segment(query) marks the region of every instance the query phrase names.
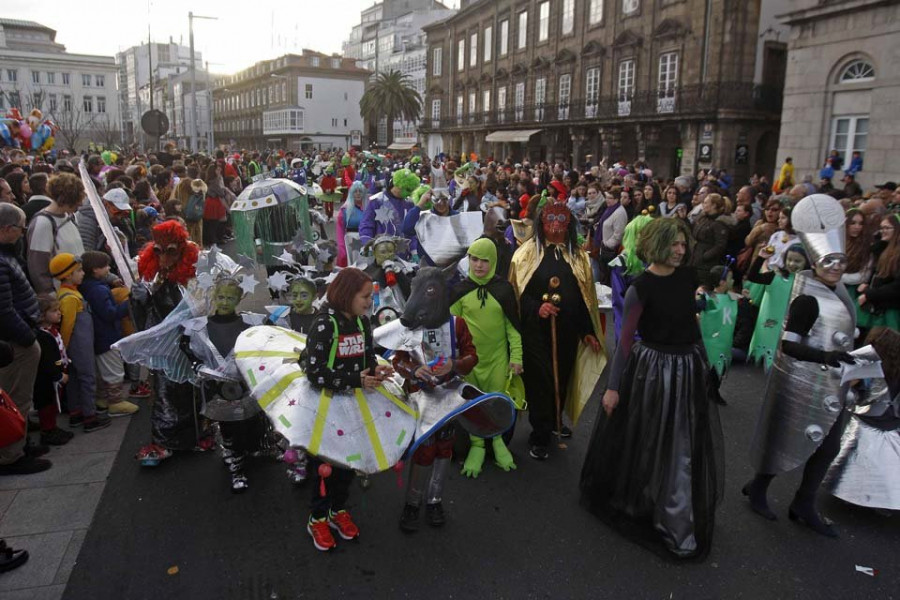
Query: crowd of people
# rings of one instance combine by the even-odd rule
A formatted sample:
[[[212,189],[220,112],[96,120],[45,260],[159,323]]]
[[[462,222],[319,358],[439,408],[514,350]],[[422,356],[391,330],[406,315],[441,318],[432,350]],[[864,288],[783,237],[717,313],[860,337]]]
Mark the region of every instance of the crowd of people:
[[[49,470],[48,447],[109,426],[111,418],[135,414],[139,400],[153,396],[151,442],[137,455],[143,465],[157,465],[177,452],[213,448],[214,421],[233,492],[248,488],[244,463],[254,451],[285,459],[292,482],[310,482],[312,502],[308,529],[319,551],[359,534],[346,508],[353,470],[283,436],[264,414],[267,401],[252,396],[249,383],[233,398],[202,369],[236,377],[235,344],[245,330],[269,322],[308,336],[308,351],[297,357],[313,389],[373,394],[394,377],[407,393],[432,393],[462,379],[486,393],[514,394],[516,380],[523,385],[529,425],[528,456],[542,462],[571,431],[610,356],[609,379],[581,477],[584,505],[625,534],[680,558],[704,557],[712,541],[715,509],[724,486],[718,406],[728,404],[718,389],[733,359],[759,361],[771,374],[766,400],[797,394],[788,373],[809,362],[826,369],[855,362],[850,352],[871,343],[882,360],[885,379],[878,432],[896,436],[900,414],[896,355],[900,312],[900,194],[892,181],[864,193],[846,170],[842,190],[826,179],[793,184],[793,167],[783,168],[773,187],[765,175],[738,183],[724,170],[701,170],[695,175],[659,179],[645,162],[583,165],[460,157],[390,157],[360,151],[185,153],[168,144],[162,152],[127,155],[110,152],[49,160],[11,148],[0,152],[0,389],[22,415],[37,414],[26,432],[0,448],[0,475],[20,475]],[[217,247],[245,234],[257,245],[267,242],[260,230],[241,233],[233,225],[232,205],[244,187],[265,178],[292,180],[308,189],[320,223],[335,221],[336,239],[287,244],[283,265],[267,268],[272,299],[285,302],[284,311],[254,319],[236,309],[250,290],[235,266],[214,270]],[[837,535],[815,509],[815,495],[840,447],[851,410],[839,405],[788,466],[767,458],[798,432],[783,432],[764,411],[753,457],[758,474],[744,489],[755,512],[772,519],[765,491],[775,474],[805,463],[804,480],[789,514],[824,535]],[[448,425],[416,449],[400,527],[415,532],[423,500],[430,525],[445,523],[441,492],[455,437]],[[516,469],[509,435],[469,433],[463,474],[478,477],[489,453],[504,472]],[[418,352],[397,349],[392,366],[376,364],[375,348],[389,348],[380,328],[399,318],[406,328],[430,331]],[[199,280],[198,257],[204,249],[206,314],[186,321],[180,310]],[[165,368],[144,361],[150,332],[175,331]],[[411,314],[416,294],[437,294],[432,265],[453,272],[442,302]],[[605,348],[597,290],[613,307],[616,348]],[[822,211],[831,215],[829,246],[814,236],[808,222]],[[808,345],[830,327],[848,339],[824,349]],[[0,561],[22,561],[22,553],[2,546]],[[470,240],[455,255],[445,240]],[[823,388],[806,391],[818,397],[833,393]]]

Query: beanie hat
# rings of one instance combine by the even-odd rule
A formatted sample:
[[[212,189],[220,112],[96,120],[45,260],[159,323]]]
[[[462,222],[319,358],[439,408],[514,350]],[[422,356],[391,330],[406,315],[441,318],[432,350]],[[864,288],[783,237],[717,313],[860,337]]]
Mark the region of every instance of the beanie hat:
[[[61,280],[66,278],[72,274],[81,262],[79,258],[70,253],[60,253],[53,257],[49,264],[49,271],[51,276],[57,279]]]

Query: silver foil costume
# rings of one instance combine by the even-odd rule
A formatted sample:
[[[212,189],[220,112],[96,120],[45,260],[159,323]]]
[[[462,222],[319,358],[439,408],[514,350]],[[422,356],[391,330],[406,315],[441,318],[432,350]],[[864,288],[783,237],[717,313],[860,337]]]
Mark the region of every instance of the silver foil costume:
[[[868,507],[895,510],[900,510],[900,430],[896,426],[900,413],[900,394],[892,398],[885,379],[873,379],[870,387],[860,393],[860,406],[856,407],[842,439],[840,453],[831,465],[823,485],[832,494],[849,503]]]
[[[841,384],[841,368],[798,360],[785,354],[779,347],[768,383],[762,412],[758,422],[751,453],[752,464],[758,472],[774,474],[789,471],[804,463],[819,446],[825,436],[837,420],[845,404],[847,391]],[[788,331],[781,338],[788,339],[825,351],[848,351],[852,349],[856,313],[852,301],[841,283],[833,290],[814,278],[812,272],[804,271],[796,275],[790,299],[792,303],[800,294],[815,297],[819,307],[819,317],[807,337],[799,339]]]

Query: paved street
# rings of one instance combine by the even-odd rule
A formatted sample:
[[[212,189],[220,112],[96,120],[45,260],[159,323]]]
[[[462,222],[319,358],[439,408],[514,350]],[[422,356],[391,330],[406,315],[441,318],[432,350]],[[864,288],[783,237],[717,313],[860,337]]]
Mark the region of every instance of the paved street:
[[[727,444],[726,500],[718,513],[715,542],[709,560],[700,564],[672,564],[617,536],[578,505],[577,478],[598,403],[592,404],[565,451],[555,451],[545,464],[526,457],[525,426],[520,426],[512,446],[520,468],[509,475],[489,466],[478,480],[466,481],[454,471],[445,489],[451,520],[444,530],[425,529],[407,537],[396,527],[402,500],[394,472],[375,477],[368,492],[354,484],[351,508],[363,532],[359,542],[343,543],[328,556],[315,551],[304,529],[309,488],[291,488],[279,464],[255,463],[250,470],[251,489],[242,496],[229,493],[224,468],[215,454],[180,456],[156,470],[140,470],[131,456],[149,435],[148,410],[131,421],[64,597],[73,600],[101,598],[186,598],[271,599],[358,597],[714,598],[888,598],[896,594],[898,517],[886,517],[828,500],[825,511],[837,521],[842,538],[828,540],[787,521],[785,514],[798,477],[781,477],[772,485],[773,506],[782,518],[771,524],[749,512],[738,490],[750,473],[746,455],[765,380],[756,369],[737,367],[724,385],[730,404],[722,412]],[[855,564],[880,569],[874,578],[855,572]]]

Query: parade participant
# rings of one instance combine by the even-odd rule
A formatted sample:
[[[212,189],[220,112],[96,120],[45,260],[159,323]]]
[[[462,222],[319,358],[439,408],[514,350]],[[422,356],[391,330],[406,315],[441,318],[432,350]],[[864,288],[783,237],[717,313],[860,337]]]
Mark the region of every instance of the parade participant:
[[[766,395],[757,426],[750,458],[757,475],[741,491],[749,497],[751,509],[766,519],[775,520],[776,516],[768,506],[767,490],[775,476],[804,465],[802,480],[789,509],[789,517],[828,537],[836,537],[837,533],[816,511],[816,493],[830,464],[839,452],[841,436],[845,425],[844,390],[841,383],[842,363],[853,363],[855,359],[847,352],[852,349],[855,324],[855,309],[840,279],[846,267],[844,224],[845,216],[841,205],[829,196],[817,194],[805,198],[798,203],[793,214],[795,227],[813,265],[813,271],[802,271],[796,275],[791,293],[789,309],[780,344],[768,381]]]
[[[371,258],[371,262],[363,270],[372,280],[376,286],[371,316],[375,326],[391,319],[398,317],[402,311],[411,292],[410,277],[407,272],[409,268],[398,257],[400,248],[406,246],[407,239],[392,236],[380,235],[374,239],[370,245],[364,249],[363,254]],[[383,310],[387,310],[390,314],[386,316],[379,314]]]
[[[611,303],[613,311],[615,338],[618,343],[624,319],[624,303],[626,291],[636,277],[642,273],[647,265],[638,257],[637,248],[641,230],[655,218],[650,214],[656,210],[648,209],[633,219],[625,228],[622,240],[622,254],[611,262],[610,266],[611,278]]]
[[[417,197],[413,193],[414,206],[408,210],[403,222],[402,232],[405,237],[416,242],[417,253],[420,258],[420,263],[426,266],[434,266],[434,263],[417,239],[416,226],[424,212],[442,217],[458,214],[456,210],[450,208],[450,201],[445,190],[436,190],[426,189]]]
[[[359,242],[359,227],[369,199],[365,186],[360,181],[354,181],[350,185],[346,200],[338,212],[336,220],[336,231],[337,253],[336,265],[342,268],[347,266],[350,262],[352,242]]]
[[[357,176],[357,180],[363,183],[369,195],[380,193],[385,185],[385,175],[377,170],[377,161],[373,158],[368,158],[366,162],[365,170],[361,171]]]
[[[491,239],[481,238],[472,244],[468,251],[469,265],[468,278],[452,289],[450,312],[466,322],[480,361],[465,379],[485,392],[504,392],[510,372],[520,376],[522,372],[522,340],[519,331],[518,308],[513,290],[510,284],[496,275],[497,258],[496,247]],[[470,435],[471,448],[462,471],[468,477],[477,477],[481,471],[485,455],[485,439]],[[491,440],[495,462],[505,472],[516,468],[514,460],[501,435]]]
[[[625,321],[603,398],[603,413],[598,418],[581,473],[582,503],[592,512],[625,535],[678,559],[706,557],[711,545],[716,504],[721,497],[722,478],[721,432],[716,405],[707,398],[706,379],[708,368],[695,315],[696,272],[688,265],[689,229],[678,219],[655,219],[643,228],[638,245],[638,256],[650,265],[632,284],[626,293]],[[635,342],[635,333],[640,333],[641,341]]]
[[[484,225],[482,238],[491,240],[495,246],[497,257],[495,268],[497,276],[504,280],[508,280],[509,271],[512,259],[515,249],[511,243],[506,239],[505,234],[508,227],[508,220],[506,216],[506,211],[499,207],[495,207],[488,210],[484,218]]]
[[[751,265],[747,278],[750,283],[764,287],[764,293],[761,301],[749,350],[749,357],[756,363],[763,362],[766,370],[770,369],[774,359],[782,329],[785,314],[787,310],[790,295],[796,273],[809,268],[809,261],[801,244],[793,244],[785,254],[784,268],[761,273],[764,263],[772,254],[771,248],[765,247],[760,250],[758,256]]]
[[[132,289],[131,302],[138,329],[148,329],[162,322],[182,300],[182,287],[195,277],[199,247],[188,239],[187,230],[178,221],[165,221],[152,229],[153,242],[146,245],[138,255],[138,271],[141,278]],[[207,444],[206,440],[198,440],[199,423],[195,408],[193,386],[189,383],[177,383],[166,378],[162,372],[154,372],[156,397],[151,414],[151,443],[141,448],[136,457],[143,466],[156,466],[160,461],[170,457],[174,450],[192,450],[199,444]],[[117,344],[126,362],[136,362],[137,357],[129,357],[121,344],[128,342],[127,338]]]
[[[340,183],[343,195],[342,200],[346,201],[348,196],[348,192],[355,181],[357,174],[350,154],[344,154],[341,159],[341,178]]]
[[[577,372],[579,368],[599,372],[605,359],[601,339],[597,299],[588,256],[578,245],[575,222],[565,205],[549,203],[537,210],[535,233],[533,238],[523,243],[513,256],[510,272],[510,281],[518,298],[522,325],[524,379],[529,407],[529,421],[533,430],[529,438],[530,456],[537,460],[546,460],[552,431],[561,437],[571,437],[571,430],[561,425],[561,411],[566,405],[574,423],[592,391],[595,380],[582,379]]]
[[[203,401],[202,416],[218,423],[222,441],[224,463],[229,473],[231,492],[238,493],[245,491],[250,486],[244,471],[245,461],[250,453],[268,449],[267,438],[272,430],[268,420],[242,380],[234,356],[234,348],[238,335],[261,320],[258,315],[237,312],[237,307],[243,297],[253,292],[248,279],[237,274],[222,271],[217,273],[209,293],[209,314],[184,321],[181,325],[182,332],[179,346],[190,362],[196,377],[195,384]]]
[[[412,203],[405,199],[419,186],[418,177],[407,169],[401,169],[393,173],[390,188],[370,198],[359,227],[360,240],[363,245],[367,244],[379,234],[402,235],[402,225],[407,211],[413,207]],[[409,258],[408,251],[403,254],[401,258]]]
[[[900,510],[900,409],[900,332],[884,327],[879,327],[871,330],[865,341],[876,352],[874,357],[880,361],[884,378],[873,378],[857,384],[854,389],[857,397],[852,416],[842,439],[840,453],[830,466],[823,486],[837,498],[857,505],[888,510]]]
[[[714,398],[719,405],[727,404],[720,392],[721,383],[732,362],[732,350],[738,306],[738,296],[733,294],[732,290],[734,282],[730,263],[724,266],[720,265],[710,269],[703,284],[705,290],[702,294],[700,316],[700,327],[707,356],[710,363],[710,391],[715,391]]]
[[[392,359],[394,368],[404,378],[407,391],[435,395],[448,392],[458,384],[458,378],[468,376],[479,361],[471,334],[464,319],[451,315],[449,297],[444,276],[439,268],[423,267],[413,281],[412,296],[400,320],[401,325],[411,330],[424,329],[421,345],[413,351],[396,350]],[[446,513],[442,502],[444,481],[450,464],[456,427],[451,423],[441,428],[413,453],[404,505],[399,525],[402,530],[412,533],[418,529],[420,506],[425,495],[428,524],[441,527],[446,521]]]
[[[361,318],[371,309],[373,288],[371,279],[359,269],[348,268],[339,272],[327,291],[327,306],[315,319],[308,341],[305,368],[308,380],[315,388],[336,391],[361,388],[374,389],[392,373],[389,367],[377,365],[371,329],[367,320]],[[314,546],[321,551],[327,551],[337,546],[330,529],[336,530],[343,540],[351,540],[359,537],[359,530],[346,508],[351,484],[355,476],[354,470],[327,463],[317,456],[311,456],[309,462],[312,496],[307,530],[313,539]]]
[[[323,175],[320,179],[319,184],[322,190],[323,195],[320,199],[325,209],[327,218],[329,221],[333,218],[334,204],[338,199],[339,194],[337,192],[338,182],[334,174],[334,167],[330,164],[325,170]]]

